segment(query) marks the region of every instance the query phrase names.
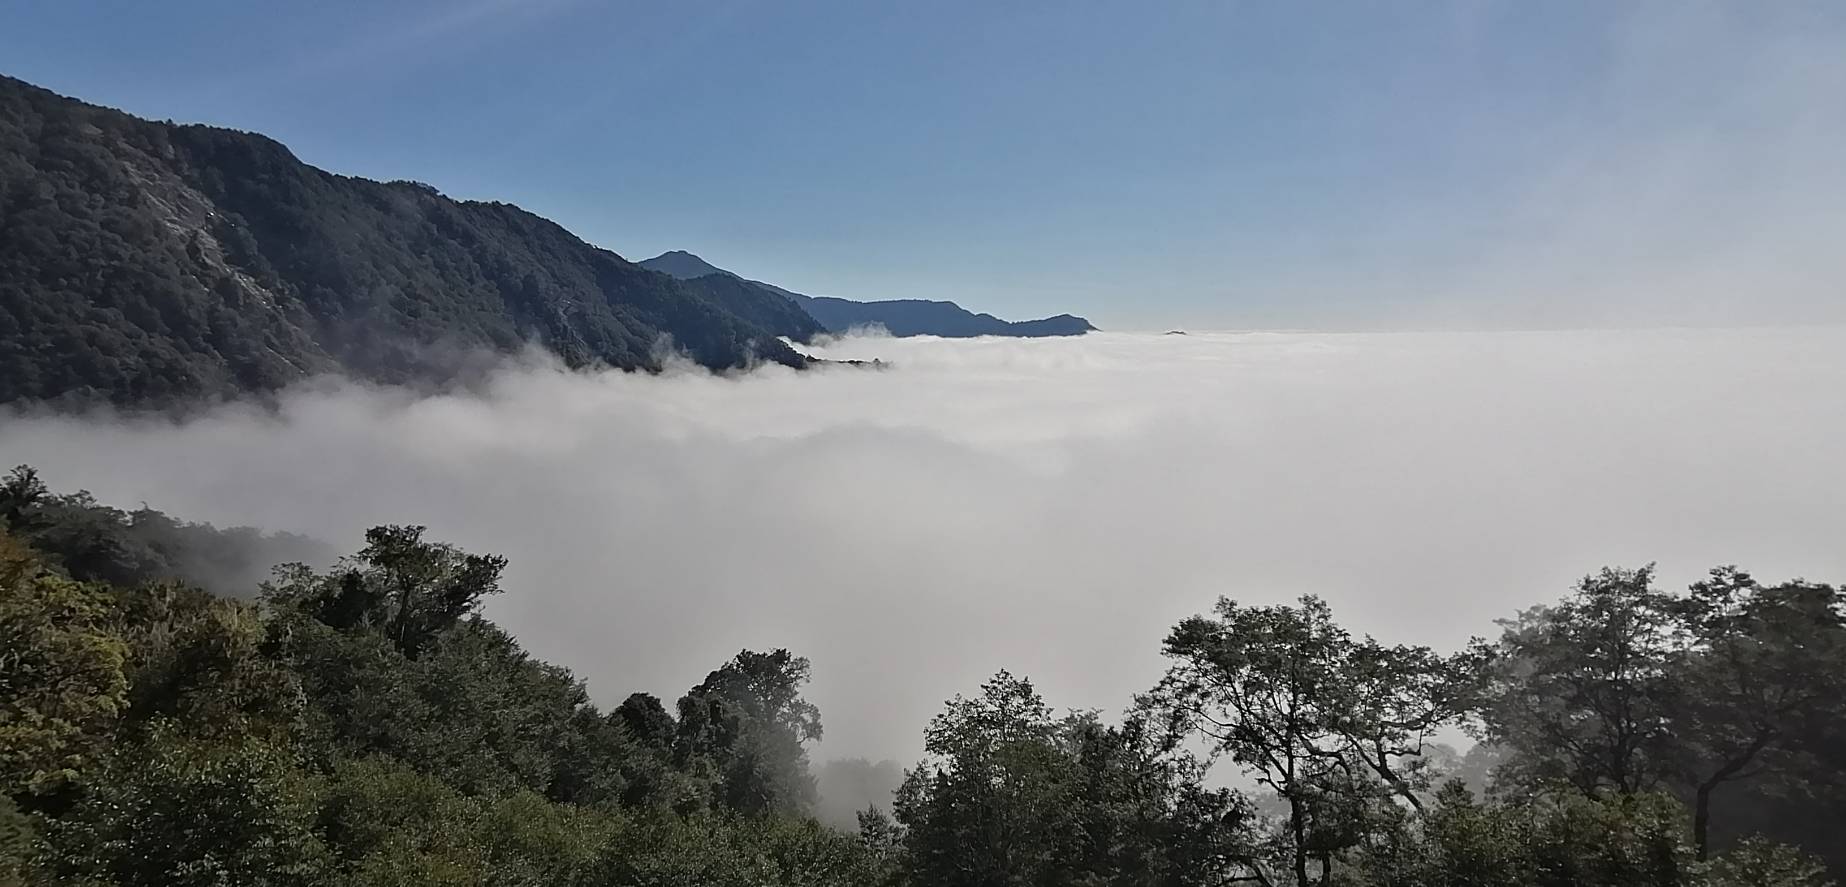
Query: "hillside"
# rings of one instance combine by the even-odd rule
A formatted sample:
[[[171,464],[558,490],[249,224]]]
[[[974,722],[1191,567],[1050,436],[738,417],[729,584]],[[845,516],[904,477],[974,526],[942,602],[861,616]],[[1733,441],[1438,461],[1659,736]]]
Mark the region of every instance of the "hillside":
[[[820,328],[783,300],[753,288],[685,285],[585,242],[546,219],[507,204],[451,200],[424,184],[376,182],[317,170],[265,136],[206,126],[151,122],[0,76],[0,402],[41,401],[145,406],[274,389],[313,373],[340,372],[379,382],[442,383],[486,355],[542,345],[571,366],[657,367],[667,340],[704,366],[725,369],[764,359],[796,366],[807,361],[777,337],[805,338]]]
[[[765,282],[750,280],[715,266],[696,255],[676,249],[639,263],[644,267],[687,281],[705,280],[715,276],[735,280],[790,299],[830,332],[844,332],[856,327],[881,326],[894,336],[934,335],[944,337],[1002,336],[1033,337],[1078,335],[1096,330],[1086,319],[1067,314],[1030,321],[1006,321],[989,314],[971,312],[951,301],[913,300],[856,301],[842,298],[807,296]]]
[[[816,334],[827,332],[827,328],[796,303],[778,294],[764,292],[762,286],[728,275],[709,275],[679,282],[682,288],[746,321],[778,334],[804,342]]]

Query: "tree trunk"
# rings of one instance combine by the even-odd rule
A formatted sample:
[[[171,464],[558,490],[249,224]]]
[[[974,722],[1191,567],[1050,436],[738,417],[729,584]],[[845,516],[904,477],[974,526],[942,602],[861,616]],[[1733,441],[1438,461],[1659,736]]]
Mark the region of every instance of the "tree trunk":
[[[1702,862],[1707,859],[1709,848],[1709,827],[1711,794],[1716,785],[1710,781],[1697,787],[1695,802],[1694,836],[1697,859]]]
[[[1718,786],[1735,777],[1749,765],[1773,740],[1776,735],[1774,730],[1760,729],[1751,744],[1740,754],[1732,758],[1697,787],[1695,798],[1694,836],[1697,860],[1705,861],[1709,853],[1709,828],[1711,795]]]
[[[1290,796],[1290,825],[1293,841],[1293,859],[1296,883],[1305,887],[1311,883],[1308,878],[1308,853],[1305,844],[1305,824],[1299,799]]]

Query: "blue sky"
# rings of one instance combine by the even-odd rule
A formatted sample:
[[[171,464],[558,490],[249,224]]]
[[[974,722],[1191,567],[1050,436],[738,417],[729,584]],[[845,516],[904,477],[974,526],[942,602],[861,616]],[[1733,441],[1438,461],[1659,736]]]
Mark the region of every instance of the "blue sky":
[[[427,181],[455,197],[514,201],[634,260],[680,247],[734,270],[805,292],[861,298],[944,297],[1010,317],[1074,311],[1112,328],[1537,326],[1778,323],[1846,320],[1846,3],[1812,2],[995,3],[605,2],[554,0],[283,4],[182,0],[164,3],[0,0],[0,71],[135,114],[264,131],[309,162],[341,173]]]

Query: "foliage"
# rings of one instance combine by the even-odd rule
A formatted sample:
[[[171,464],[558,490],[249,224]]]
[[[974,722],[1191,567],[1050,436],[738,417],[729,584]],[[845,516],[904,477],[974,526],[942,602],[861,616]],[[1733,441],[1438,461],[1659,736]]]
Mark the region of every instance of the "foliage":
[[[1824,865],[1794,849],[1752,838],[1708,863],[1698,863],[1685,818],[1685,809],[1674,797],[1660,794],[1584,793],[1573,790],[1482,803],[1456,781],[1439,790],[1427,815],[1388,848],[1375,848],[1355,858],[1354,883],[1430,887],[1729,887],[1824,887]]]
[[[340,851],[343,882],[355,885],[448,884],[562,885],[586,882],[601,852],[616,832],[617,820],[591,811],[550,802],[527,791],[517,791],[491,798],[466,796],[440,780],[420,774],[388,759],[374,758],[342,765],[331,783],[321,812],[321,824]]]
[[[501,629],[475,619],[448,628],[414,660],[376,629],[338,630],[316,621],[286,618],[277,621],[276,651],[301,683],[308,701],[305,734],[322,753],[356,758],[388,754],[469,793],[496,793],[522,789],[578,803],[609,802],[622,795],[632,741],[590,709],[584,688],[564,670],[531,659]]]
[[[786,651],[739,653],[683,698],[684,725],[644,694],[605,716],[570,672],[534,659],[476,610],[498,587],[503,561],[425,539],[420,527],[378,527],[367,534],[365,547],[324,573],[300,564],[283,567],[256,603],[232,600],[168,581],[81,584],[55,554],[48,562],[0,530],[0,690],[0,758],[7,766],[0,820],[0,874],[93,884],[483,884],[725,883],[864,884],[884,879],[889,865],[862,842],[799,817],[813,797],[804,744],[820,736],[819,712],[800,695],[809,664]],[[11,476],[9,519],[33,530],[50,495],[25,469]]]
[[[127,683],[124,673],[125,645],[109,631],[107,598],[103,591],[51,574],[17,541],[0,529],[0,794],[49,793],[76,779],[102,743],[126,701]]]
[[[1588,792],[1604,788],[1630,793],[1659,788],[1670,767],[1667,750],[1673,739],[1669,717],[1682,687],[1673,679],[1673,651],[1677,641],[1672,598],[1652,588],[1652,567],[1638,570],[1606,570],[1584,579],[1570,597],[1551,607],[1531,610],[1505,628],[1492,688],[1482,709],[1487,739],[1514,752],[1515,767],[1504,773],[1532,785],[1558,779]]]
[[[31,820],[8,795],[0,794],[0,887],[21,887],[40,851],[36,831]]]
[[[1203,788],[1197,763],[1158,742],[1138,719],[1116,728],[1103,725],[1093,715],[1055,718],[1029,682],[1003,672],[984,685],[978,698],[955,698],[925,731],[930,760],[909,773],[896,798],[898,858],[911,883],[936,885],[1215,884],[1249,870],[1251,849],[1241,845],[1248,809],[1233,792]],[[873,814],[862,821],[873,840],[884,840],[883,818]]]
[[[245,736],[279,739],[292,735],[301,725],[303,702],[299,679],[269,654],[267,628],[256,606],[212,596],[195,588],[161,582],[116,595],[118,633],[128,649],[127,674],[129,681],[127,720],[132,723],[156,720],[173,723],[192,737],[228,739]]]
[[[1759,887],[1766,884],[1781,887],[1830,887],[1832,881],[1827,878],[1825,864],[1793,847],[1771,843],[1757,836],[1743,841],[1713,862],[1706,870],[1705,887]]]
[[[252,739],[226,743],[184,741],[168,724],[155,724],[144,741],[117,750],[74,808],[55,821],[50,837],[57,850],[54,866],[60,877],[102,879],[121,886],[214,887],[218,885],[288,885],[314,882],[327,867],[327,849],[313,827],[317,801],[313,782],[284,748]]]
[[[763,885],[801,885],[805,887],[870,887],[888,878],[887,867],[858,840],[811,822],[787,817],[740,817],[716,814],[701,814],[689,817],[644,816],[622,831],[605,849],[593,883],[639,887],[759,887]]]
[[[1469,671],[1467,658],[1445,659],[1422,647],[1386,647],[1368,638],[1357,640],[1336,624],[1325,602],[1308,596],[1296,606],[1246,607],[1221,598],[1214,617],[1189,618],[1174,629],[1163,648],[1175,664],[1145,702],[1178,737],[1204,742],[1213,754],[1227,757],[1263,787],[1275,792],[1287,811],[1276,841],[1289,875],[1303,885],[1313,870],[1324,884],[1332,877],[1336,857],[1393,828],[1402,813],[1393,800],[1420,809],[1427,780],[1425,755],[1433,731],[1461,717]]]
[[[323,564],[333,561],[334,550],[323,542],[288,533],[267,534],[248,527],[220,529],[207,524],[183,522],[146,506],[127,512],[98,503],[88,492],[54,495],[31,467],[19,465],[0,480],[0,525],[54,562],[57,569],[77,580],[127,586],[162,580],[198,586],[221,596],[248,598],[276,564],[296,562]]]
[[[1657,795],[1585,795],[1573,792],[1490,804],[1479,803],[1458,783],[1450,783],[1440,791],[1426,817],[1402,835],[1398,846],[1371,848],[1355,858],[1360,883],[1514,887],[1617,887],[1623,885],[1686,887],[1699,883],[1691,851],[1684,839],[1683,811],[1673,799]]]
[[[277,607],[297,610],[336,630],[369,632],[389,639],[401,652],[412,658],[464,617],[475,611],[483,598],[500,592],[498,584],[505,558],[468,554],[447,544],[423,542],[423,526],[382,526],[366,531],[366,547],[325,577],[292,568],[280,575],[281,584],[269,587],[268,593]]]
[[[1838,786],[1839,762],[1825,762],[1846,713],[1846,625],[1838,588],[1798,581],[1767,587],[1735,567],[1720,567],[1680,597],[1653,588],[1652,570],[1606,570],[1584,579],[1570,596],[1555,605],[1529,611],[1510,624],[1493,652],[1495,664],[1479,708],[1485,737],[1508,754],[1497,778],[1510,791],[1565,781],[1584,793],[1666,791],[1684,796],[1692,806],[1694,841],[1702,858],[1718,843],[1713,826],[1731,783],[1732,810],[1764,805],[1764,799],[1804,794],[1818,775]]]
[[[1672,715],[1677,783],[1693,792],[1695,838],[1702,854],[1708,850],[1711,812],[1717,790],[1727,783],[1753,779],[1779,763],[1784,770],[1827,771],[1813,753],[1833,744],[1814,735],[1841,721],[1841,700],[1846,698],[1846,625],[1837,588],[1799,581],[1766,587],[1736,567],[1720,567],[1690,589],[1689,595],[1677,603],[1676,614],[1684,628],[1685,645],[1674,656],[1673,678],[1683,685],[1681,708]]]
[[[0,884],[607,885],[1050,887],[1054,885],[1414,887],[1825,887],[1846,811],[1846,625],[1838,588],[1799,581],[1768,585],[1724,567],[1680,596],[1654,589],[1650,570],[1603,570],[1557,605],[1526,612],[1498,641],[1451,655],[1352,636],[1317,598],[1268,607],[1221,600],[1214,614],[1183,620],[1167,638],[1168,675],[1114,723],[1090,712],[1056,714],[1028,680],[1001,671],[974,696],[953,698],[924,731],[926,758],[887,796],[884,765],[838,761],[821,772],[868,805],[838,831],[819,822],[808,747],[822,735],[820,712],[803,697],[811,665],[788,650],[738,652],[669,706],[640,692],[605,713],[571,672],[535,659],[479,611],[498,586],[504,561],[426,539],[421,527],[376,527],[361,550],[327,569],[286,565],[256,600],[224,598],[132,565],[121,523],[85,497],[71,517],[28,469],[0,482]],[[1488,741],[1461,755],[1431,739],[1471,717]],[[1255,790],[1232,790],[1210,768],[1230,762]]]
[[[676,752],[681,762],[708,761],[715,769],[717,799],[729,809],[747,813],[805,813],[812,807],[816,795],[804,744],[822,737],[818,709],[801,698],[798,690],[808,681],[809,662],[782,649],[762,654],[746,650],[715,671],[680,700]]]

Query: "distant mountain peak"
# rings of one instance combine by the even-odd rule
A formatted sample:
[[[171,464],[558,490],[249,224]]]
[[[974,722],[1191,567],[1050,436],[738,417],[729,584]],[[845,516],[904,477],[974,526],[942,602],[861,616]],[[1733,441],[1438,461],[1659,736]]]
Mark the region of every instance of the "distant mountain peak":
[[[809,296],[763,282],[748,279],[714,265],[685,250],[671,250],[637,264],[685,281],[720,274],[789,298],[829,331],[843,333],[859,327],[878,326],[895,336],[930,335],[946,337],[993,336],[1031,337],[1079,335],[1096,329],[1085,319],[1067,314],[1034,320],[1010,322],[986,313],[973,313],[951,301],[912,299],[862,302],[838,298]]]
[[[684,250],[670,250],[656,257],[639,262],[643,266],[682,279],[692,279],[716,273],[737,276],[711,264],[697,255]]]

